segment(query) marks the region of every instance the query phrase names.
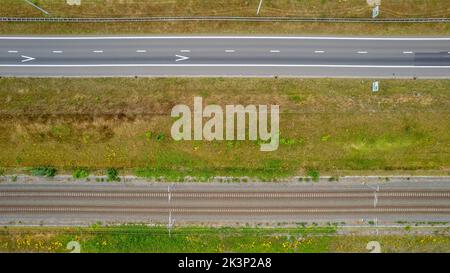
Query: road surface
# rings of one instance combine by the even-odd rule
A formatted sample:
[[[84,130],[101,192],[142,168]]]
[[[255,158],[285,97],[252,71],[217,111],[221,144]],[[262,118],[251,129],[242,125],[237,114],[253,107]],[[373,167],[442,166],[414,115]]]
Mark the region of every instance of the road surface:
[[[135,222],[142,223],[169,223],[169,218],[171,223],[221,223],[282,222],[287,223],[336,221],[350,223],[358,222],[368,224],[370,220],[382,223],[395,223],[399,221],[443,221],[448,222],[450,218],[450,182],[418,182],[384,183],[380,185],[344,184],[338,182],[320,183],[231,183],[217,184],[188,183],[178,184],[154,183],[136,185],[123,183],[83,184],[16,184],[12,183],[0,185],[0,224],[80,225],[100,222],[107,223]]]
[[[311,37],[190,36],[98,37],[8,37],[2,36],[0,40],[0,76],[247,76],[336,77],[399,78],[450,78],[450,37],[434,38],[401,38]]]

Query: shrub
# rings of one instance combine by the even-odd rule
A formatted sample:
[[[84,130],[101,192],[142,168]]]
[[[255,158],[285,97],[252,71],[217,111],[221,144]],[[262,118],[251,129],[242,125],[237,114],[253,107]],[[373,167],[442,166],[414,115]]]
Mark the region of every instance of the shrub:
[[[116,181],[120,181],[120,179],[118,175],[118,170],[114,168],[108,168],[106,172],[107,174],[107,181],[109,182]]]
[[[146,139],[149,141],[151,140],[152,136],[152,135],[151,131],[146,131],[145,134]]]
[[[75,170],[72,175],[74,176],[72,177],[76,179],[80,179],[87,178],[89,175],[89,170],[86,168],[79,168]]]
[[[165,139],[165,135],[163,133],[159,133],[156,137],[156,140],[159,142],[163,141]]]
[[[55,176],[57,171],[55,168],[46,166],[47,167],[35,167],[30,169],[31,173],[31,175],[36,176],[53,177]]]
[[[5,170],[0,168],[0,176],[4,176],[5,174]]]
[[[328,180],[328,181],[332,182],[335,181],[339,181],[339,177],[335,176],[330,176]]]
[[[314,182],[317,182],[318,181],[320,176],[318,171],[313,169],[311,169],[307,171],[307,176],[311,177]]]

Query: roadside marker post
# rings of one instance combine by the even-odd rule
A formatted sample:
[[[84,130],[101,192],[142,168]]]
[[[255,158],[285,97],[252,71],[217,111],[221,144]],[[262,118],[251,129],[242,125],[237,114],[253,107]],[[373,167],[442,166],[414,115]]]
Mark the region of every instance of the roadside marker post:
[[[380,12],[380,7],[381,6],[377,5],[372,9],[372,18],[375,18],[379,16]]]
[[[372,82],[372,92],[375,93],[379,91],[379,81],[376,81]]]

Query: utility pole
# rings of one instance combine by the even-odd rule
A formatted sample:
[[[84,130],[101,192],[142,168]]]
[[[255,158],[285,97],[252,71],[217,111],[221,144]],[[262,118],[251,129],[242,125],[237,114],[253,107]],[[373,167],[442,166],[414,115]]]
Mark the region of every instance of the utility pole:
[[[259,15],[263,1],[264,0],[260,0],[257,11],[256,15]]]

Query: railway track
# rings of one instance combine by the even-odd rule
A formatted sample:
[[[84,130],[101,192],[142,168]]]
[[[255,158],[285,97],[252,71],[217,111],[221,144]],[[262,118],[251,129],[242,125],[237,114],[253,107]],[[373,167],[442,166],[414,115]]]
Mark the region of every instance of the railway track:
[[[0,191],[0,198],[45,198],[67,198],[71,197],[76,198],[167,198],[169,195],[173,198],[228,198],[232,199],[239,198],[373,198],[373,192],[371,191],[324,192],[235,192],[104,192],[68,191]],[[392,198],[396,197],[405,198],[450,198],[450,191],[445,192],[433,191],[394,191],[390,192],[379,192],[378,197],[388,197]]]
[[[241,184],[217,185],[177,185],[173,187],[162,184],[140,187],[111,185],[93,186],[37,186],[24,185],[0,187],[0,223],[21,222],[58,223],[63,222],[122,221],[127,222],[140,221],[165,222],[174,220],[198,222],[209,221],[235,221],[240,222],[283,221],[287,222],[358,219],[385,219],[390,221],[405,220],[426,221],[430,220],[450,221],[450,184],[443,183],[438,187],[429,187],[425,185],[410,187],[370,187],[359,185],[339,187],[335,185],[314,187],[306,186],[285,187],[274,184],[262,184],[252,188]]]

